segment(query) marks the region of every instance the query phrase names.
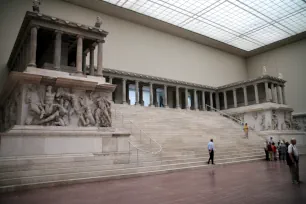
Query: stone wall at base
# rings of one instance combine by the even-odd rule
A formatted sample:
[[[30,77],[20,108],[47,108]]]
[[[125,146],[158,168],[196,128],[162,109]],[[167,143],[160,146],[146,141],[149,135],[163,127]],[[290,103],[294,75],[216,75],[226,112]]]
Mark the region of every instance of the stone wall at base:
[[[95,154],[124,153],[129,154],[129,139],[130,133],[119,130],[107,128],[91,128],[87,127],[83,128],[56,127],[26,126],[19,126],[17,125],[7,132],[0,134],[1,138],[0,153],[0,157],[21,156],[50,155],[65,154],[84,154],[91,153]]]

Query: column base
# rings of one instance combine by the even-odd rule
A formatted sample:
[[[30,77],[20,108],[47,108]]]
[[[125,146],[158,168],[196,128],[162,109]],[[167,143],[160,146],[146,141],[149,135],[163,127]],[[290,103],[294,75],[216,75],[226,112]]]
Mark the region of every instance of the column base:
[[[29,63],[28,66],[31,67],[36,67],[38,66],[34,63]]]
[[[76,72],[74,73],[69,74],[73,76],[85,77],[87,76],[82,73],[84,72]]]

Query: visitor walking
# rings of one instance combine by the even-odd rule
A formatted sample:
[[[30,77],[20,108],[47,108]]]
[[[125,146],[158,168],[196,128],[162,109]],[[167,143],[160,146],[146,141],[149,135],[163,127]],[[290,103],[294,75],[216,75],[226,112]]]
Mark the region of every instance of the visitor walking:
[[[163,98],[161,95],[159,99],[160,99],[160,107],[164,107]]]
[[[264,149],[266,157],[266,161],[269,161],[269,156],[268,149],[267,145],[268,147],[268,143],[267,140],[264,144]]]
[[[272,146],[273,158],[276,162],[277,160],[277,155],[276,157],[277,153],[277,149],[274,142],[273,141],[271,148]]]
[[[292,179],[292,183],[294,184],[298,184],[300,183],[299,174],[299,155],[298,150],[296,146],[296,139],[292,138],[294,139],[291,139],[291,143],[288,147],[288,154],[287,163],[290,169],[290,171]]]
[[[245,123],[244,125],[244,129],[243,127],[245,133],[245,137],[248,138],[248,133],[249,129],[247,123]]]
[[[285,161],[286,160],[286,156],[287,148],[284,141],[282,141],[281,140],[280,145],[278,149],[280,150],[278,150],[279,152],[280,157],[279,155],[280,162],[281,161]]]
[[[208,144],[209,158],[208,162],[206,163],[209,164],[210,164],[210,161],[212,161],[212,164],[216,164],[214,162],[214,152],[215,150],[213,140],[212,138]]]
[[[272,145],[272,144],[274,141],[273,142],[273,137],[270,137],[269,143]]]
[[[269,161],[272,161],[273,152],[272,148],[272,144],[269,142],[267,146],[268,151],[269,155]]]

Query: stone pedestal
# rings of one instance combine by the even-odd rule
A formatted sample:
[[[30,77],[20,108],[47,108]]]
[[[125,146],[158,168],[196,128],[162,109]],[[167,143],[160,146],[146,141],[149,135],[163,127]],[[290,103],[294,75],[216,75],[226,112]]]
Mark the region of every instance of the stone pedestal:
[[[292,130],[292,108],[288,107],[287,105],[271,103],[262,103],[264,104],[259,104],[236,108],[229,109],[224,112],[240,120],[245,123],[248,123],[248,126],[253,128],[257,131],[273,131]]]
[[[104,153],[102,154],[119,153],[129,153],[129,145],[128,141],[130,133],[123,130],[119,130],[112,128],[82,127],[69,128],[69,127],[50,126],[46,127],[42,126],[25,126],[15,125],[11,130],[1,134],[2,142],[1,140],[0,157],[21,156],[50,155],[63,154],[86,154],[90,153],[95,154]]]
[[[63,72],[51,70],[44,70],[36,68],[27,68],[25,72],[11,72],[8,80],[0,99],[0,104],[2,115],[5,119],[0,121],[3,133],[1,133],[2,143],[1,141],[0,156],[30,155],[43,154],[55,154],[78,153],[110,151],[114,152],[119,151],[127,151],[128,143],[127,137],[128,133],[124,133],[112,128],[111,102],[111,95],[116,86],[105,82],[104,78],[91,76],[88,78],[73,76]],[[124,139],[120,138],[124,135]]]

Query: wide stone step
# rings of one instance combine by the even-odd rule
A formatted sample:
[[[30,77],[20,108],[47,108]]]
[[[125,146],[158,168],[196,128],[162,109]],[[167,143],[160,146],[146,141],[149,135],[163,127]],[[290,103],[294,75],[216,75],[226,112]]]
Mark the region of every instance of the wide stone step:
[[[197,167],[203,167],[207,166],[206,161],[201,161],[197,162],[179,163],[174,164],[164,165],[160,165],[144,167],[130,168],[112,170],[96,171],[88,171],[75,173],[63,174],[57,174],[38,176],[21,177],[17,178],[9,179],[0,179],[0,192],[16,190],[20,187],[33,186],[31,187],[39,186],[39,187],[59,184],[76,183],[80,180],[84,182],[105,180],[105,178],[111,179],[118,178],[124,178],[124,175],[129,175],[133,174],[135,176],[139,175],[143,175],[143,173],[147,173],[149,175],[152,171],[153,175],[155,171],[160,171],[167,172],[172,171]],[[219,165],[238,162],[247,161],[257,160],[262,159],[262,156],[247,156],[243,157],[238,157],[230,159],[218,160]],[[74,180],[76,182],[70,182]]]
[[[165,157],[159,158],[159,160],[144,161],[140,160],[129,161],[131,162],[127,164],[106,165],[102,165],[98,163],[92,163],[90,164],[86,163],[82,166],[70,166],[64,167],[50,168],[27,170],[18,170],[10,172],[6,172],[0,173],[0,180],[5,179],[10,179],[22,177],[39,176],[45,175],[60,174],[75,173],[89,171],[113,170],[117,169],[137,167],[153,166],[158,165],[174,164],[179,163],[198,162],[207,161],[209,157],[207,156],[202,157],[190,158],[179,158],[170,160]],[[251,156],[255,157],[260,156],[264,157],[263,153],[253,153],[237,154],[237,153],[230,156],[223,154],[224,155],[219,155],[215,159],[216,162],[222,160],[234,158],[243,156],[244,157]],[[71,165],[69,162],[67,165]]]

